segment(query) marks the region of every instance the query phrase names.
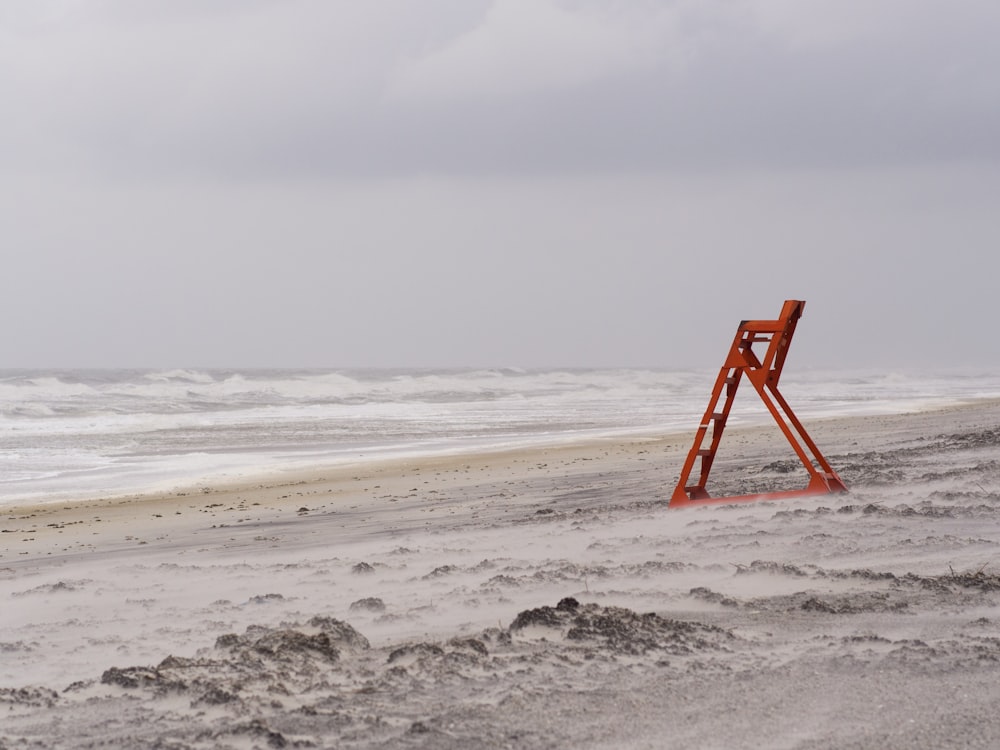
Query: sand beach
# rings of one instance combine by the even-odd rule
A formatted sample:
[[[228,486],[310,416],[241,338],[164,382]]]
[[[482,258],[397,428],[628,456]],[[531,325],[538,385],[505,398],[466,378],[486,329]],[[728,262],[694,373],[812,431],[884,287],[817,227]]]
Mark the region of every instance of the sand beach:
[[[996,747],[1000,742],[1000,557],[1000,402],[980,401],[933,411],[812,421],[806,427],[852,491],[843,495],[672,510],[665,507],[692,435],[604,439],[516,450],[377,461],[280,474],[249,483],[196,487],[163,494],[4,508],[0,529],[0,747],[330,748],[887,748]],[[712,476],[715,495],[798,487],[804,482],[777,430],[755,427],[728,431]]]

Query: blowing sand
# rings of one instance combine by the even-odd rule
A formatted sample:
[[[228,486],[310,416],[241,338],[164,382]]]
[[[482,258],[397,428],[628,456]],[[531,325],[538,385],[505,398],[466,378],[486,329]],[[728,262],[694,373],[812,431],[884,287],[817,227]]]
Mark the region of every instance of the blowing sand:
[[[446,748],[923,748],[1000,746],[1000,547],[1000,402],[983,402],[932,412],[814,422],[807,427],[852,491],[840,496],[665,510],[691,436],[605,441],[529,450],[343,466],[239,486],[194,488],[168,494],[4,509],[0,530],[0,748],[162,747],[167,748],[325,747]],[[776,430],[729,430],[709,488],[717,494],[740,494],[805,485]]]

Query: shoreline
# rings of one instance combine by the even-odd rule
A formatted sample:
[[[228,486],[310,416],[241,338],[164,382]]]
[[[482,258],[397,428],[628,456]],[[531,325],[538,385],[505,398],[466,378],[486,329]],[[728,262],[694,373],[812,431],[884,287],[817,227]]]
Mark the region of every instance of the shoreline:
[[[201,534],[242,524],[256,528],[318,513],[329,514],[371,511],[381,517],[396,515],[398,524],[412,523],[414,515],[446,503],[434,495],[456,491],[468,498],[482,488],[520,479],[543,478],[549,484],[557,466],[568,479],[590,465],[600,465],[605,471],[620,470],[652,453],[684,455],[692,438],[689,434],[621,439],[594,439],[534,447],[406,458],[391,457],[267,475],[258,479],[115,497],[23,504],[4,508],[0,516],[0,566],[13,561],[74,553],[108,551],[138,544],[161,547],[167,533],[173,545],[186,534]]]
[[[151,479],[142,485],[76,491],[56,488],[30,492],[11,492],[5,497],[0,495],[0,518],[9,512],[53,506],[122,501],[145,501],[182,493],[194,494],[209,486],[212,490],[233,491],[268,484],[297,482],[303,476],[308,478],[369,465],[460,459],[464,456],[500,455],[511,452],[530,452],[616,442],[626,443],[650,439],[693,438],[700,411],[682,426],[671,425],[654,428],[650,426],[606,429],[596,428],[536,435],[522,435],[518,438],[490,440],[475,438],[430,447],[415,445],[373,447],[366,451],[333,451],[304,458],[296,453],[274,453],[262,448],[260,455],[245,453],[242,461],[249,461],[251,456],[266,466],[260,468],[240,463],[229,468],[206,471],[193,470],[167,478]],[[902,411],[877,411],[824,416],[798,415],[807,426],[845,420],[869,420],[887,416],[944,412],[1000,402],[999,398],[988,397],[950,400],[944,404],[920,401],[919,405],[910,404]],[[773,424],[762,405],[758,404],[759,409],[751,414],[735,414],[728,427],[729,432],[770,428]],[[22,480],[28,488],[31,480]],[[68,477],[59,481],[68,484]]]
[[[388,529],[413,528],[422,515],[440,510],[454,521],[501,516],[505,510],[479,496],[497,495],[508,482],[536,483],[535,502],[578,484],[584,474],[622,475],[642,470],[652,499],[667,502],[694,435],[694,428],[688,432],[624,438],[597,438],[509,449],[404,457],[388,457],[274,473],[256,478],[156,492],[70,501],[59,500],[11,505],[0,510],[0,564],[145,546],[149,550],[193,543],[201,546],[224,541],[219,531],[239,527],[259,529],[313,515],[352,517],[342,526],[345,537],[368,517]],[[857,437],[883,444],[920,437],[934,424],[948,420],[965,427],[989,423],[1000,411],[1000,399],[987,399],[908,413],[825,418],[805,425],[827,458],[849,450]],[[744,462],[775,460],[788,446],[773,424],[728,428],[713,474],[713,481]],[[511,508],[525,500],[508,497]]]

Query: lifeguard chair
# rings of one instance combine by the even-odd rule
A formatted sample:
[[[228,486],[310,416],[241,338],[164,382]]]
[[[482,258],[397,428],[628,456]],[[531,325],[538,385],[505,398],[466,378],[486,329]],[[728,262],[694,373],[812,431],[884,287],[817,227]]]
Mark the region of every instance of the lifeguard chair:
[[[741,321],[729,353],[715,383],[708,407],[697,430],[694,442],[682,469],[678,483],[669,502],[670,508],[710,502],[734,502],[847,492],[847,488],[814,443],[778,389],[778,385],[791,340],[805,304],[799,300],[786,300],[778,320],[747,320]],[[706,487],[711,469],[739,386],[744,374],[756,391],[809,474],[808,485],[802,489],[741,496],[712,497]],[[690,476],[698,458],[701,462],[698,480],[689,484]],[[754,350],[755,346],[766,347],[761,357]]]

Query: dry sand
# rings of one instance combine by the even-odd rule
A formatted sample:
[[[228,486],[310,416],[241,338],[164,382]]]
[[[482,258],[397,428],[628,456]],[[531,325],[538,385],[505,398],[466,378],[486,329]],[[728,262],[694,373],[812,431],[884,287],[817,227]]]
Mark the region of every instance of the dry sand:
[[[162,495],[4,509],[0,529],[0,748],[156,747],[617,748],[923,748],[1000,746],[1000,559],[1000,403],[984,402],[932,412],[815,422],[808,429],[851,489],[847,495],[667,511],[665,505],[692,436],[605,441],[521,451],[361,464],[230,487],[206,487]],[[728,431],[709,488],[720,495],[803,486],[804,480],[775,430]]]

